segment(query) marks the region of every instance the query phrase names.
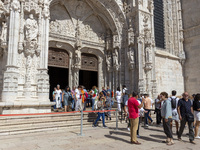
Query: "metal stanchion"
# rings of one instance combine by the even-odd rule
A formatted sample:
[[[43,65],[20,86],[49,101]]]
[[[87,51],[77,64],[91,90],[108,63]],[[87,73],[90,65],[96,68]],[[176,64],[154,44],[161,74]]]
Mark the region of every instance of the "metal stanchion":
[[[83,110],[81,110],[81,121],[80,134],[77,135],[81,136],[85,136],[83,134]]]
[[[116,109],[116,130],[118,130],[118,109]]]

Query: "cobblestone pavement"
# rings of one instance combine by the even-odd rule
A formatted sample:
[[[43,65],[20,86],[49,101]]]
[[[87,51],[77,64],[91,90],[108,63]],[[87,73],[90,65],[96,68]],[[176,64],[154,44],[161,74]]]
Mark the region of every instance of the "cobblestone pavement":
[[[162,127],[150,126],[147,130],[140,126],[140,138],[137,140],[143,144],[141,145],[134,145],[130,144],[130,140],[129,133],[126,128],[126,124],[124,122],[123,124],[119,123],[119,129],[115,131],[115,124],[109,124],[108,128],[97,127],[97,128],[90,127],[84,128],[83,133],[84,131],[84,136],[76,136],[79,132],[79,128],[73,129],[71,128],[67,129],[52,131],[40,132],[27,134],[4,136],[0,136],[0,150],[111,150],[109,149],[118,150],[122,150],[138,149],[136,150],[160,149],[164,150],[171,149],[175,150],[182,149],[180,150],[186,149],[195,150],[199,149],[200,145],[200,140],[195,140],[196,144],[195,145],[190,143],[186,134],[188,131],[186,127],[184,134],[182,138],[184,142],[179,142],[175,134],[174,135],[174,140],[175,144],[171,146],[168,146],[164,143],[161,142],[166,139],[165,135],[164,135]]]

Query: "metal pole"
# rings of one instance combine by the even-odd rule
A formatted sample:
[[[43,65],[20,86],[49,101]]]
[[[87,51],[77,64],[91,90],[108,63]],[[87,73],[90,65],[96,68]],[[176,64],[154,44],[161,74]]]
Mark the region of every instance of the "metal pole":
[[[118,130],[118,109],[116,109],[116,130]]]
[[[79,136],[83,136],[83,110],[81,110],[81,123],[80,132]]]

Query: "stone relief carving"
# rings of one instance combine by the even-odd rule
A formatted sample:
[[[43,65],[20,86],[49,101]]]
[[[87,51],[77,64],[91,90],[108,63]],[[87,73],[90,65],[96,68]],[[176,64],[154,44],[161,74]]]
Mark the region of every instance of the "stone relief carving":
[[[75,50],[74,59],[74,68],[78,68],[77,69],[81,67],[81,54],[80,50]]]
[[[4,48],[7,46],[7,23],[6,22],[2,22],[1,36],[0,37],[1,43],[1,47]]]
[[[54,20],[56,21],[51,21],[50,24],[50,33],[54,33],[62,35],[67,36],[75,37],[75,30],[72,24],[69,20]]]
[[[107,69],[109,72],[111,70],[112,62],[112,56],[110,52],[106,55],[106,59]]]
[[[129,62],[129,66],[131,70],[134,68],[135,64],[135,55],[134,48],[133,47],[129,47],[129,52],[127,54]]]
[[[113,56],[113,66],[115,67],[116,71],[118,71],[120,66],[119,63],[119,56],[118,49],[114,49]]]
[[[24,27],[25,31],[25,35],[24,48],[25,49],[24,52],[26,56],[32,55],[31,56],[32,58],[35,53],[38,57],[40,54],[40,50],[38,50],[38,24],[36,20],[34,19],[33,14],[30,14],[28,19],[26,21]]]
[[[134,45],[135,36],[132,26],[128,31],[128,44],[129,46]]]
[[[38,0],[25,0],[24,9],[24,11],[30,12],[33,11],[36,13],[34,14],[39,14],[40,13],[40,9],[38,4]],[[39,1],[40,3],[42,2],[40,1]]]
[[[49,0],[44,0],[44,4],[43,12],[42,12],[44,17],[47,18],[49,18],[50,14],[49,9],[49,4],[50,4]],[[42,2],[43,0],[41,0],[41,4]]]
[[[13,0],[11,4],[11,8],[15,11],[20,11],[20,2],[17,0]]]

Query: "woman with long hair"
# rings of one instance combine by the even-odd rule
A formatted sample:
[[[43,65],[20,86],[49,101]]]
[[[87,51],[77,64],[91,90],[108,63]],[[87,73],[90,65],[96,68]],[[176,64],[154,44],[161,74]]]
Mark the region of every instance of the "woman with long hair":
[[[64,106],[65,112],[68,111],[69,111],[69,106],[71,99],[72,101],[72,96],[71,91],[69,86],[66,86],[64,90],[63,89],[62,98],[63,103],[64,101]]]

